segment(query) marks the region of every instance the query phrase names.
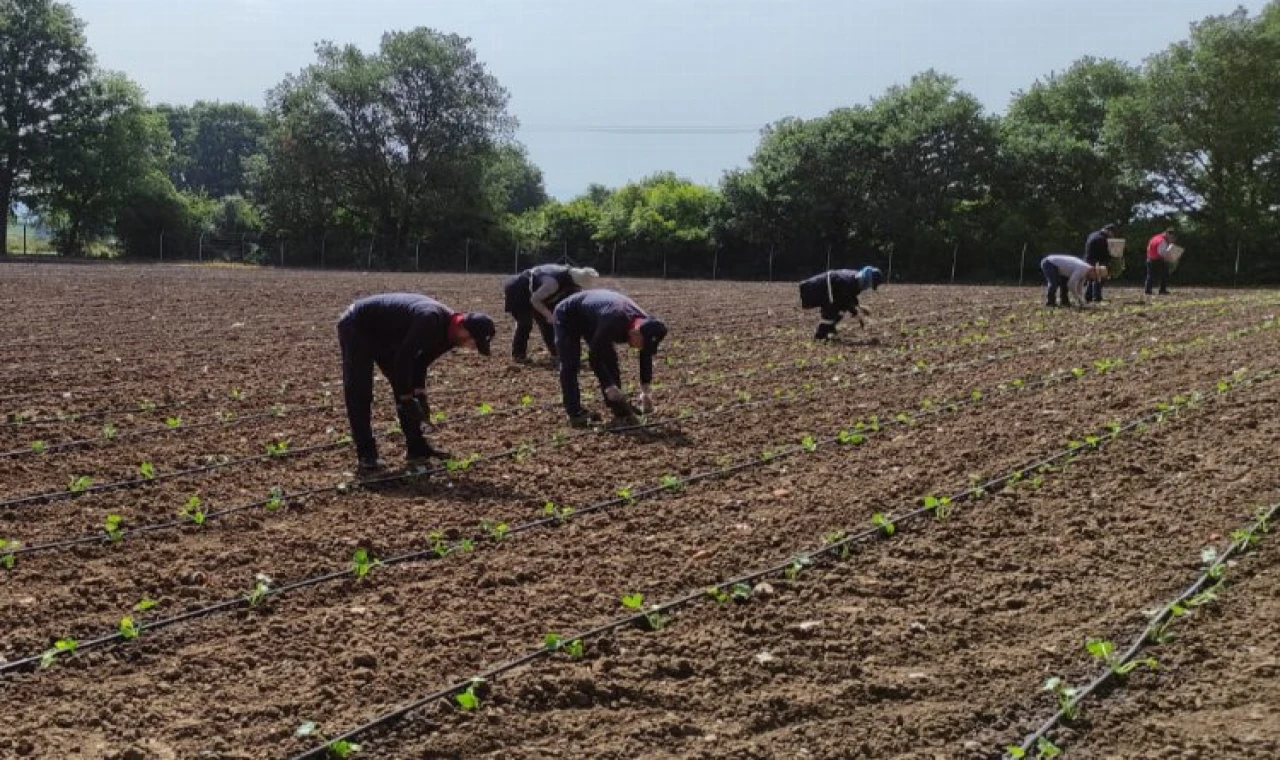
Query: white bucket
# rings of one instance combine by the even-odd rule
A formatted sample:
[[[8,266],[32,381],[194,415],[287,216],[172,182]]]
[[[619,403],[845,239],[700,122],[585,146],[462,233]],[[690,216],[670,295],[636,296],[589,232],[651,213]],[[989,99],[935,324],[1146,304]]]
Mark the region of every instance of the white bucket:
[[[1109,238],[1107,242],[1110,255],[1113,258],[1120,258],[1124,256],[1125,239],[1117,238]]]
[[[1167,262],[1171,271],[1176,269],[1185,250],[1178,245],[1170,244],[1161,255],[1163,259]]]

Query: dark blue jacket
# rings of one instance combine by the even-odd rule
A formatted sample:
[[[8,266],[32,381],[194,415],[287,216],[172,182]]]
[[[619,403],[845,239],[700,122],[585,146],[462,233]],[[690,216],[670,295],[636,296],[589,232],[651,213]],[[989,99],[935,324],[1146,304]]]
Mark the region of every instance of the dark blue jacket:
[[[388,293],[368,297],[355,301],[340,318],[340,330],[376,360],[390,366],[389,379],[397,396],[407,395],[424,382],[427,366],[451,349],[448,332],[454,313],[450,308],[427,296],[411,293]]]
[[[569,266],[553,264],[546,264],[533,267],[508,278],[504,283],[505,311],[512,314],[531,309],[531,296],[549,280],[554,280],[559,290],[547,300],[548,307],[553,309],[558,302],[567,296],[582,291],[572,279]]]
[[[554,312],[557,324],[557,335],[563,335],[571,340],[585,340],[589,350],[592,367],[597,370],[598,362],[617,364],[617,357],[614,344],[627,343],[631,325],[635,319],[650,316],[631,299],[614,291],[595,289],[574,294],[560,302]],[[653,375],[653,354],[642,351],[640,355],[640,378],[642,385],[651,383]]]
[[[839,269],[818,274],[799,283],[802,308],[808,309],[826,306],[834,306],[846,311],[852,311],[858,307],[858,296],[862,291],[857,270]]]
[[[1100,230],[1092,233],[1088,236],[1086,241],[1084,258],[1086,262],[1097,264],[1107,264],[1110,258],[1110,253],[1108,243],[1108,235]]]

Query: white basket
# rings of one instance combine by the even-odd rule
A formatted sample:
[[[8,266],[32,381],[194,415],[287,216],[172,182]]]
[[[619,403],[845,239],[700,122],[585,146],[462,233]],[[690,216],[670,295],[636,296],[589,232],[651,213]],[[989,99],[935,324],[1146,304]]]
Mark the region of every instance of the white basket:
[[[1125,239],[1117,238],[1109,238],[1107,242],[1109,253],[1112,258],[1122,258],[1124,254],[1125,244]]]

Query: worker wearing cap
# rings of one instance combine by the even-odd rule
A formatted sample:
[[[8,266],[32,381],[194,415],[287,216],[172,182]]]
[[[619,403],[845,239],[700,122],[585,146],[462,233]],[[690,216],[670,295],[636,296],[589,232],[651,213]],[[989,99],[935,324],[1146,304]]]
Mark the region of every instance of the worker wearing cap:
[[[1083,309],[1086,302],[1085,298],[1084,287],[1087,282],[1100,282],[1108,276],[1107,267],[1099,265],[1092,265],[1075,256],[1067,254],[1052,254],[1042,259],[1041,267],[1047,283],[1046,306],[1057,307],[1060,293],[1061,306],[1069,308],[1072,304],[1067,292],[1075,296],[1077,306]]]
[[[563,404],[572,426],[582,426],[600,418],[582,408],[578,377],[582,342],[586,340],[590,365],[599,383],[607,405],[617,419],[635,423],[637,411],[626,399],[621,389],[621,374],[614,344],[627,343],[640,350],[639,359],[641,391],[639,397],[640,411],[647,414],[654,410],[650,387],[653,375],[653,358],[668,329],[659,319],[650,316],[628,297],[610,290],[590,290],[567,297],[555,309],[555,335],[560,364],[560,380]]]
[[[553,264],[546,264],[527,269],[507,279],[504,286],[505,298],[505,311],[517,321],[512,343],[512,360],[519,363],[527,363],[528,340],[535,320],[538,326],[548,353],[555,359],[556,353],[554,331],[554,306],[569,295],[597,286],[599,273],[593,268],[577,268]]]
[[[845,312],[855,315],[861,325],[866,325],[862,317],[869,316],[869,311],[859,305],[858,296],[867,291],[877,289],[884,281],[884,275],[878,268],[868,266],[857,270],[841,269],[831,270],[805,280],[799,285],[802,309],[820,308],[821,319],[814,336],[815,340],[829,339],[836,331],[836,326]]]
[[[1086,238],[1084,259],[1086,263],[1097,266],[1104,266],[1108,264],[1111,258],[1108,242],[1115,234],[1115,225],[1108,224],[1090,234]],[[1084,297],[1085,302],[1103,302],[1103,280],[1090,280],[1085,284]]]
[[[371,425],[371,409],[373,393],[373,369],[375,364],[390,383],[396,399],[398,419],[406,441],[406,456],[408,464],[421,464],[431,457],[449,458],[447,454],[434,449],[422,434],[422,423],[431,417],[426,392],[427,367],[454,347],[475,348],[480,354],[488,356],[495,328],[490,316],[478,313],[459,314],[428,296],[410,293],[388,293],[360,299],[349,306],[338,322],[339,345],[341,350],[344,398],[360,471],[366,473],[381,469]]]

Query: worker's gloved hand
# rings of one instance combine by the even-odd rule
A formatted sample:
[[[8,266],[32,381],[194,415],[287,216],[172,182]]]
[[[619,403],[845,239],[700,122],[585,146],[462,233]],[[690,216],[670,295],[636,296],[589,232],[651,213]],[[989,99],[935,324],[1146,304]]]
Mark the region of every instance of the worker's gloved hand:
[[[625,403],[625,397],[621,390],[616,386],[607,386],[603,391],[606,400],[612,404],[617,403]]]
[[[412,424],[420,424],[427,418],[428,414],[425,403],[420,399],[416,397],[400,398],[397,404],[397,411],[403,418]]]
[[[647,391],[642,390],[639,395],[638,400],[639,404],[639,408],[645,415],[652,414],[655,410],[655,405],[652,398],[652,395]]]

